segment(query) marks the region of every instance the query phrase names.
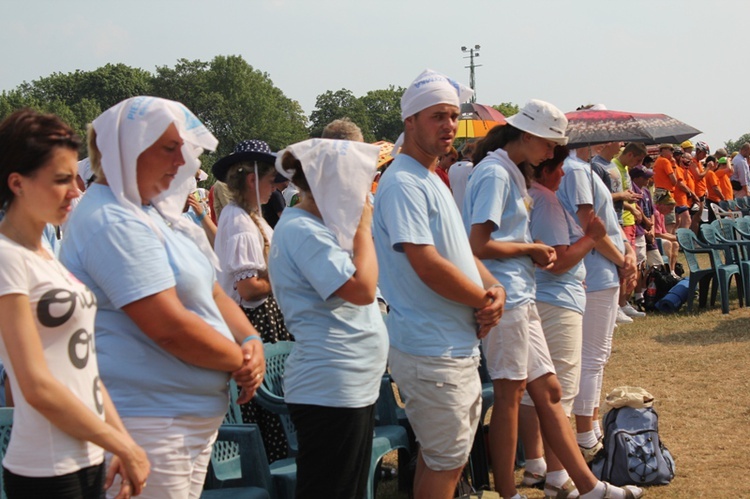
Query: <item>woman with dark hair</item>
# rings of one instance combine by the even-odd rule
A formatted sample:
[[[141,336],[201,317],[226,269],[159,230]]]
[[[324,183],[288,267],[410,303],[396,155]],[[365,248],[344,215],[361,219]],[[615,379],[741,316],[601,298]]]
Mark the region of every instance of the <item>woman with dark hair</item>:
[[[268,255],[274,231],[261,214],[261,206],[269,201],[278,174],[274,167],[276,156],[265,142],[258,140],[246,140],[237,144],[233,153],[219,160],[213,167],[215,177],[226,184],[233,200],[224,207],[217,232],[215,249],[221,265],[218,281],[225,293],[240,306],[259,334],[264,343],[293,340],[285,325],[284,318],[272,293],[267,269]],[[269,462],[287,457],[287,444],[279,418],[252,401],[241,405],[243,423],[256,423],[260,426]]]
[[[341,140],[314,139],[293,145],[283,152],[277,166],[300,190],[303,199],[293,207],[285,209],[275,231],[269,261],[271,284],[296,343],[286,362],[284,378],[285,396],[297,433],[299,447],[296,497],[360,498],[365,496],[373,437],[374,411],[388,350],[388,337],[375,297],[378,267],[371,230],[372,208],[367,199],[372,176],[375,172],[379,151],[378,146]],[[346,209],[340,209],[342,201],[346,203]]]
[[[555,146],[567,144],[565,133],[567,119],[559,109],[543,101],[531,100],[499,130],[492,130],[490,136],[478,146],[477,154],[489,150],[476,166],[467,186],[463,217],[473,252],[506,289],[505,311],[500,321],[482,341],[489,373],[493,380],[494,402],[490,424],[489,445],[496,488],[504,498],[519,499],[514,479],[514,463],[517,440],[519,408],[526,388],[539,416],[541,430],[549,445],[565,469],[546,479],[545,496],[560,498],[581,496],[585,498],[636,497],[641,495],[641,489],[620,489],[598,481],[590,471],[578,449],[574,434],[560,402],[561,392],[536,306],[535,267],[552,271],[557,261],[555,247],[534,241],[529,230],[529,214],[534,203],[528,191],[530,168],[554,157]]]
[[[0,204],[6,212],[0,230],[0,352],[14,395],[15,409],[13,430],[3,462],[3,483],[8,498],[99,498],[105,485],[104,449],[115,455],[106,482],[110,484],[115,472],[124,477],[119,497],[138,495],[145,485],[150,468],[145,452],[135,443],[125,429],[99,376],[94,340],[94,319],[97,301],[92,292],[59,263],[41,241],[46,224],[61,225],[71,211],[71,201],[79,195],[76,182],[79,139],[70,127],[54,115],[45,115],[29,110],[19,110],[0,123]]]

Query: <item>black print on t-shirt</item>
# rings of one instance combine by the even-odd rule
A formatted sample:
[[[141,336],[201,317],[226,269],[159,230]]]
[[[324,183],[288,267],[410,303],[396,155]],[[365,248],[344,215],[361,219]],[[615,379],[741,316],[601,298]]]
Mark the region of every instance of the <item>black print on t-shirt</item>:
[[[78,329],[71,337],[69,342],[68,349],[69,359],[74,366],[79,369],[83,369],[87,365],[90,353],[91,352],[95,351],[94,342],[94,335],[89,333],[84,329]]]
[[[94,294],[88,289],[84,292],[76,293],[66,289],[57,288],[48,291],[40,298],[37,309],[37,314],[39,322],[43,325],[50,328],[57,327],[67,322],[73,314],[78,303],[84,308],[90,308],[96,305],[96,299]]]
[[[98,414],[103,414],[104,410],[103,403],[103,399],[101,389],[99,376],[96,376],[94,380],[93,389],[93,397]]]

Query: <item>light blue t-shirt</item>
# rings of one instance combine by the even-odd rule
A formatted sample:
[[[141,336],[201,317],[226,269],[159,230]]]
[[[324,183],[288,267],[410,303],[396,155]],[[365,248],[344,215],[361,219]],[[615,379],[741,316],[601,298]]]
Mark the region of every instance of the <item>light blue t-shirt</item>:
[[[465,230],[470,233],[472,225],[482,224],[490,220],[494,225],[494,229],[490,236],[492,241],[523,243],[533,243],[528,224],[529,218],[522,193],[513,181],[507,171],[493,158],[485,158],[474,168],[467,185],[462,213]],[[534,261],[527,255],[509,258],[483,259],[483,263],[496,279],[504,286],[506,293],[505,309],[509,310],[532,301],[535,295]],[[498,154],[505,155],[505,151],[499,150]],[[513,163],[512,168],[518,168]]]
[[[482,282],[461,221],[460,214],[450,191],[440,178],[409,156],[403,153],[398,155],[381,179],[377,190],[373,225],[380,275],[380,288],[389,304],[390,312],[386,319],[391,345],[398,350],[412,355],[438,357],[466,357],[479,355],[474,309],[441,296],[428,287],[415,272],[402,249],[402,243],[433,246],[442,257],[448,260],[480,287]]]
[[[534,182],[529,190],[529,194],[533,200],[533,205],[530,216],[530,229],[532,238],[536,241],[540,241],[550,246],[569,246],[576,242],[585,234],[576,221],[561,205],[554,192],[544,186]],[[580,261],[565,273],[557,275],[549,271],[539,268],[535,269],[536,281],[536,301],[572,310],[584,314],[586,300],[583,282],[586,276],[586,271],[583,261]]]
[[[333,294],[355,273],[355,267],[348,252],[341,248],[334,233],[327,228],[320,219],[302,209],[292,207],[284,210],[275,228],[269,259],[269,273],[274,295],[283,313],[286,326],[296,339],[296,343],[286,362],[284,380],[286,402],[333,407],[361,408],[374,404],[379,394],[380,382],[386,366],[388,343],[388,336],[377,302],[364,306],[355,305]]]
[[[118,203],[108,186],[93,184],[71,216],[59,258],[69,270],[95,293],[99,305],[95,325],[100,373],[120,415],[130,417],[175,417],[182,416],[213,417],[226,413],[228,398],[228,373],[195,366],[184,362],[163,349],[141,331],[121,308],[140,299],[174,287],[183,305],[228,339],[234,340],[216,305],[212,294],[216,276],[212,265],[191,240],[169,228],[154,208],[144,207],[165,236],[163,244],[150,227]]]
[[[608,235],[617,248],[624,253],[625,249],[623,237],[612,202],[611,194],[603,182],[597,175],[593,175],[589,164],[571,156],[565,159],[563,167],[564,174],[557,192],[557,196],[566,211],[575,217],[577,224],[582,225],[577,216],[578,205],[593,205],[595,214],[604,222]],[[594,249],[583,258],[586,269],[586,292],[599,291],[619,286],[619,279],[617,266]]]

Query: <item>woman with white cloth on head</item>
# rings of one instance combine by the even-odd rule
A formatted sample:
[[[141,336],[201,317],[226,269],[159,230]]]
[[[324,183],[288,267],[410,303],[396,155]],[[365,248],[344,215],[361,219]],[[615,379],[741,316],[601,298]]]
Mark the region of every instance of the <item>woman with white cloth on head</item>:
[[[300,189],[302,200],[294,207],[285,209],[275,229],[269,262],[271,283],[289,329],[297,342],[286,362],[284,380],[286,401],[296,428],[299,445],[296,497],[360,498],[365,496],[372,445],[375,403],[379,394],[380,381],[386,365],[388,337],[375,297],[378,268],[371,231],[372,206],[366,201],[379,154],[378,146],[340,140],[312,139],[291,146],[279,154],[276,167]]]
[[[96,300],[90,289],[75,279],[41,241],[46,224],[58,225],[66,221],[78,192],[75,181],[77,153],[80,141],[71,128],[57,117],[25,109],[13,113],[0,124],[0,204],[7,212],[0,225],[0,354],[15,396],[14,424],[8,448],[3,461],[3,483],[7,498],[99,499],[105,486],[104,449],[116,455],[107,482],[116,471],[127,478],[118,491],[120,499],[139,494],[150,471],[145,452],[128,435],[100,379],[93,337]]]
[[[92,184],[70,220],[61,258],[71,271],[94,291],[100,307],[96,319],[96,336],[101,372],[124,423],[137,442],[145,448],[153,467],[144,498],[199,498],[217,431],[227,410],[228,380],[231,372],[244,391],[242,398],[248,400],[262,381],[264,366],[262,346],[259,336],[236,304],[222,291],[216,281],[216,258],[202,229],[180,215],[190,186],[189,180],[198,169],[198,152],[216,147],[216,140],[193,114],[179,103],[152,97],[134,97],[114,106],[95,119],[89,131],[89,151],[97,182]]]
[[[478,147],[474,157],[475,168],[468,182],[462,214],[473,252],[506,289],[505,313],[500,321],[482,341],[489,373],[493,381],[494,397],[493,412],[490,423],[489,443],[496,489],[506,498],[519,499],[514,477],[514,461],[517,439],[519,407],[525,387],[534,403],[544,437],[565,469],[545,483],[545,496],[557,498],[581,497],[589,499],[641,497],[640,488],[618,488],[597,480],[591,472],[578,449],[574,433],[560,403],[561,389],[543,332],[535,301],[535,266],[550,270],[557,258],[554,247],[532,241],[529,229],[529,212],[532,203],[527,190],[528,165],[534,166],[552,157],[556,144],[565,145],[567,120],[560,110],[545,101],[531,100],[503,126],[494,128]]]

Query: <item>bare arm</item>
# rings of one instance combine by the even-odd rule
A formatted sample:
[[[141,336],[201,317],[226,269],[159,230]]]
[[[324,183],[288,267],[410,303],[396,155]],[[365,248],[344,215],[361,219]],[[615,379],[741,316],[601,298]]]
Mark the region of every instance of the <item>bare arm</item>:
[[[271,286],[266,271],[258,273],[260,275],[245,278],[240,280],[235,283],[238,293],[243,300],[248,301],[260,300],[268,296],[271,292]]]
[[[555,258],[554,248],[544,244],[536,243],[499,242],[491,239],[491,234],[494,229],[494,225],[490,220],[481,224],[476,224],[472,225],[469,237],[469,241],[473,252],[476,257],[482,259],[508,258],[527,255],[538,265],[545,268],[551,265]]]
[[[0,297],[0,331],[22,395],[29,405],[62,431],[79,440],[91,442],[120,457],[131,475],[138,482],[133,484],[139,491],[149,472],[149,464],[145,453],[132,439],[124,429],[104,387],[100,384],[98,388],[102,394],[106,421],[102,420],[50,372],[44,354],[44,349],[33,318],[27,295],[12,294]]]
[[[243,355],[238,345],[220,334],[196,314],[186,309],[180,300],[174,287],[141,299],[122,307],[123,311],[131,318],[143,333],[154,341],[163,349],[185,362],[201,367],[232,373],[243,365]]]
[[[378,277],[378,266],[371,229],[373,208],[368,199],[365,203],[363,213],[353,240],[353,255],[352,260],[355,267],[355,273],[334,293],[339,297],[356,305],[368,305],[374,303]]]
[[[200,220],[201,225],[204,230],[212,248],[214,247],[216,234],[217,234],[217,227],[208,215],[202,204],[195,199],[192,195],[188,195],[188,203],[193,209]]]

